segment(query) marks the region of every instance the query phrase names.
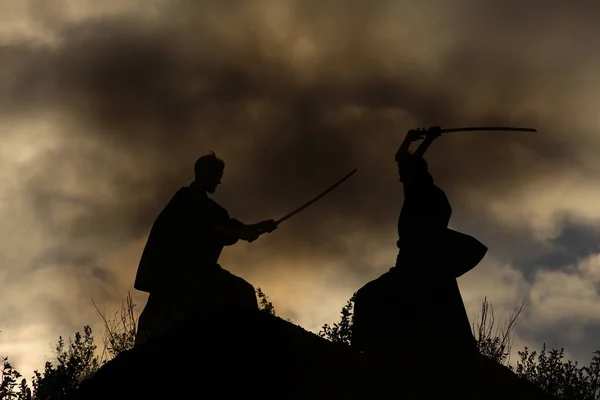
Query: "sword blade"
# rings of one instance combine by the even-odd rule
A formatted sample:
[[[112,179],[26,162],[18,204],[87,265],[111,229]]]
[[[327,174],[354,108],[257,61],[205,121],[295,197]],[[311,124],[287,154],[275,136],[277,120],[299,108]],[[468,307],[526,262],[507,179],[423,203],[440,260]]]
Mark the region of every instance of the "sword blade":
[[[338,181],[327,189],[311,200],[283,217],[275,221],[277,225],[293,216],[306,208],[323,197],[345,181],[351,176],[359,170],[356,168],[353,170]]]
[[[462,128],[452,128],[440,129],[440,133],[464,132],[467,131],[518,131],[537,132],[536,129],[529,128],[507,127],[464,127]]]

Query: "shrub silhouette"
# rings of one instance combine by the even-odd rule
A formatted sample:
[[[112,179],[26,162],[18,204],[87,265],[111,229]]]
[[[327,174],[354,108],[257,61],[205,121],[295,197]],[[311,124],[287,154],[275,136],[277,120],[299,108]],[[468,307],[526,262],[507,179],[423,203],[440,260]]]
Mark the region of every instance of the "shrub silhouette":
[[[36,369],[32,378],[32,389],[19,372],[14,369],[7,358],[3,358],[3,368],[1,372],[2,382],[0,388],[0,399],[35,400],[56,400],[67,399],[79,386],[83,380],[92,376],[99,369],[102,364],[99,357],[95,355],[96,347],[90,326],[84,326],[83,334],[76,332],[74,340],[70,338],[66,344],[61,335],[55,348],[54,362],[49,361],[45,363],[43,374]],[[17,381],[22,378],[20,382]]]
[[[524,303],[513,311],[509,317],[504,329],[500,329],[495,323],[493,308],[486,298],[482,301],[481,314],[477,323],[472,325],[472,331],[475,338],[478,350],[481,355],[500,364],[509,366],[510,356],[513,342],[512,333],[518,318],[527,305]]]
[[[515,370],[516,374],[532,382],[545,391],[554,395],[560,399],[568,399],[595,400],[600,399],[600,350],[595,351],[589,366],[579,367],[577,362],[569,360],[564,360],[564,349],[548,349],[544,342],[540,352],[530,351],[526,346],[523,351],[518,352],[520,359]]]
[[[328,324],[324,324],[318,334],[320,336],[335,343],[339,343],[347,345],[350,345],[352,336],[352,321],[353,309],[356,296],[356,291],[342,309],[341,312],[341,318],[339,323]]]
[[[116,312],[113,318],[109,318],[102,307],[91,301],[96,310],[103,325],[104,331],[102,337],[103,349],[99,357],[95,355],[97,349],[92,332],[92,328],[86,325],[83,329],[83,335],[76,331],[74,339],[69,338],[67,346],[61,335],[55,348],[54,362],[46,362],[43,373],[36,370],[31,380],[31,387],[18,370],[14,368],[7,357],[2,357],[2,367],[0,371],[0,400],[58,400],[68,398],[79,386],[82,381],[92,377],[108,361],[115,358],[121,353],[133,348],[136,333],[138,316],[135,310],[136,306],[129,291],[127,297],[123,300],[120,310]],[[275,315],[275,308],[269,298],[261,289],[257,288],[256,292],[258,297],[260,310],[270,315]]]
[[[109,319],[103,308],[95,303],[92,298],[91,301],[99,316],[104,328],[102,339],[103,343],[103,349],[101,355],[101,360],[104,361],[115,357],[122,352],[133,348],[137,331],[137,326],[138,316],[135,310],[136,304],[134,304],[133,299],[130,292],[128,292],[126,299],[122,301],[120,311],[116,312],[112,319]]]
[[[276,315],[275,309],[271,301],[269,301],[268,296],[264,293],[260,287],[259,286],[256,290],[257,298],[258,296],[259,309],[264,312],[270,315]]]
[[[2,369],[0,372],[0,399],[30,400],[32,397],[31,391],[27,384],[26,379],[18,380],[23,377],[17,370],[13,368],[7,357],[2,357]]]

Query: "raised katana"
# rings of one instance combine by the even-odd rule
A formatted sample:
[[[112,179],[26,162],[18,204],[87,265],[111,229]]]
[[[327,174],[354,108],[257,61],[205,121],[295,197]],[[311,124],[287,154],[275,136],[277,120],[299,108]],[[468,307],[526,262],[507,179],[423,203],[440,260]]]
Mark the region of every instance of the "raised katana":
[[[448,128],[432,127],[430,128],[417,129],[416,131],[422,131],[422,136],[424,137],[431,134],[435,135],[439,134],[471,131],[512,131],[533,132],[537,132],[537,130],[532,128],[508,127],[472,127],[452,128]]]
[[[514,127],[473,127],[451,128],[441,128],[438,126],[435,127],[417,129],[409,131],[409,133],[415,133],[418,135],[417,139],[425,139],[413,154],[417,156],[422,157],[434,139],[443,135],[443,134],[450,133],[472,131],[514,131],[537,132],[537,129]],[[404,142],[396,154],[396,160],[402,152],[403,148],[407,149],[406,145],[410,146],[410,135],[407,135]]]
[[[358,169],[356,168],[339,180],[334,184],[314,198],[298,208],[279,219],[274,222],[278,225],[306,208],[323,197],[345,181],[351,176],[356,173]]]

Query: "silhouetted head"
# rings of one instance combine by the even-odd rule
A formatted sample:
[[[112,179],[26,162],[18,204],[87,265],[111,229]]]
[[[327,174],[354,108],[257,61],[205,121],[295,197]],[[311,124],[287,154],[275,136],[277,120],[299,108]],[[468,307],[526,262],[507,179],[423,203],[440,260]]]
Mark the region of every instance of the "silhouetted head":
[[[225,165],[224,161],[220,159],[211,151],[210,153],[201,157],[196,161],[194,169],[195,177],[194,183],[203,190],[209,193],[214,193],[217,187],[221,182]]]
[[[407,155],[397,159],[398,168],[401,182],[409,183],[414,181],[423,180],[427,180],[432,179],[429,173],[427,163],[424,158],[420,156],[416,156],[411,154],[412,155]]]

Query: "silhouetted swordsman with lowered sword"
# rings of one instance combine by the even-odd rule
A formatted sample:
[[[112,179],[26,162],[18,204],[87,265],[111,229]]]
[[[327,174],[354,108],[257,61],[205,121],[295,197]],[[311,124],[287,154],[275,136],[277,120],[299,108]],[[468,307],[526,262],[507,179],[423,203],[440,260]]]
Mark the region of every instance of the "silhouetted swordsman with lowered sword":
[[[458,286],[456,278],[474,268],[485,256],[487,247],[474,238],[447,228],[453,210],[444,192],[435,184],[423,155],[432,142],[444,133],[480,130],[531,130],[520,128],[462,128],[446,130],[437,127],[426,130],[410,130],[395,157],[404,191],[404,201],[398,221],[398,254],[395,266],[376,280],[370,282],[357,291],[355,300],[352,347],[360,351],[392,354],[409,362],[423,362],[429,357],[453,360],[464,358],[473,359],[477,353],[476,344]],[[410,153],[410,144],[421,139],[425,139],[414,153]],[[443,356],[435,355],[429,351],[444,352]]]
[[[219,257],[224,247],[233,245],[240,240],[253,242],[261,235],[277,228],[275,221],[269,220],[256,224],[248,225],[230,217],[227,211],[206,194],[214,192],[222,179],[225,163],[212,153],[199,158],[195,164],[195,179],[190,185],[180,188],[154,222],[140,261],[134,286],[138,290],[150,293],[147,304],[139,318],[136,346],[185,322],[196,313],[204,309],[223,306],[237,306],[258,309],[254,287],[243,279],[232,274],[218,264]]]
[[[214,192],[221,181],[226,164],[212,153],[199,158],[195,165],[195,179],[190,185],[179,189],[154,222],[140,261],[134,285],[135,289],[150,293],[147,304],[139,318],[136,347],[150,338],[155,337],[185,323],[199,311],[227,306],[236,306],[254,309],[258,308],[254,287],[250,283],[222,268],[217,262],[224,247],[233,245],[240,240],[252,242],[263,234],[274,231],[280,224],[320,199],[355,173],[355,169],[322,193],[302,206],[276,221],[269,220],[249,225],[230,217],[228,211],[206,195]]]

